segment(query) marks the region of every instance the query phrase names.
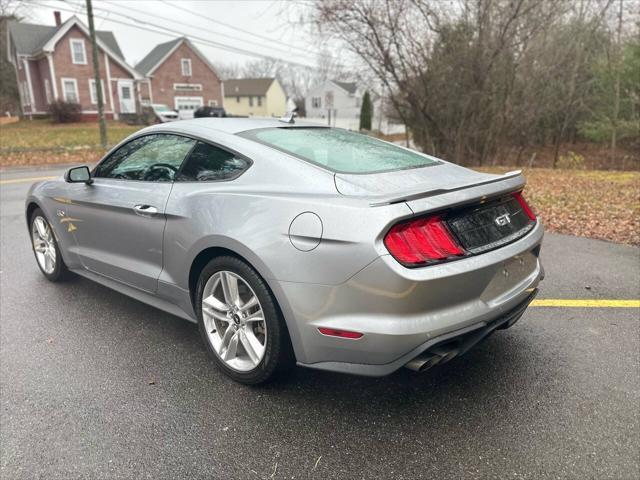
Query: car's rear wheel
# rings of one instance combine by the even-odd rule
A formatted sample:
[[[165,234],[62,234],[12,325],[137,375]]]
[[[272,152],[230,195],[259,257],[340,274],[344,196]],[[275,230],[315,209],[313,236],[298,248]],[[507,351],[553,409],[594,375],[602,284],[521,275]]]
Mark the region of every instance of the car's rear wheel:
[[[289,368],[294,362],[287,330],[274,298],[263,280],[252,267],[236,257],[225,256],[215,258],[209,262],[201,272],[197,286],[196,306],[201,334],[209,352],[218,366],[233,379],[244,384],[258,384],[271,380],[276,374]]]
[[[47,279],[53,282],[61,281],[69,277],[70,273],[65,264],[62,258],[58,244],[50,224],[41,209],[38,208],[33,211],[30,222],[30,227],[33,251],[39,268]]]

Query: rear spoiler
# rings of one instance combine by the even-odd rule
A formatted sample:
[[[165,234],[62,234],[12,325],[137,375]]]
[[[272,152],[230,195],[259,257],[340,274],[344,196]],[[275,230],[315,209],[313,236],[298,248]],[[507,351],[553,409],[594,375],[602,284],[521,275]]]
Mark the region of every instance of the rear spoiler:
[[[380,199],[370,203],[369,206],[376,207],[417,200],[463,190],[474,187],[482,186],[513,179],[520,176],[522,179],[522,187],[524,184],[524,177],[522,177],[522,170],[514,170],[491,179],[464,184],[450,188],[442,188],[425,191],[420,191],[408,192],[402,196]]]

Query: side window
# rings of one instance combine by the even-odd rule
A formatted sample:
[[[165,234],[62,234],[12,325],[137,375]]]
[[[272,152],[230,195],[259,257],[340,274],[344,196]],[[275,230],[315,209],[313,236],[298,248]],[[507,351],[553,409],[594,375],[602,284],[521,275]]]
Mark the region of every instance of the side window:
[[[162,182],[173,180],[185,157],[195,144],[195,140],[181,136],[165,134],[153,134],[134,139],[121,147],[100,164],[95,173],[94,177],[129,180]]]
[[[211,181],[230,180],[240,175],[249,166],[249,162],[236,156],[232,153],[226,151],[203,142],[197,142],[197,144],[189,156],[176,181]]]

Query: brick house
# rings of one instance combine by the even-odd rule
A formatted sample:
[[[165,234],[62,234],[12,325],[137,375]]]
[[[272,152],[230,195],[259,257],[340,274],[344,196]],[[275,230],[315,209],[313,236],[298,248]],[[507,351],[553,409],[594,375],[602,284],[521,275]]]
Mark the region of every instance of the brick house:
[[[54,12],[56,26],[37,25],[15,22],[8,24],[8,59],[15,67],[23,115],[43,115],[47,113],[49,104],[56,99],[80,104],[83,119],[88,120],[97,117],[97,96],[92,58],[92,49],[87,26],[74,15],[62,24],[59,12]],[[105,117],[117,119],[119,115],[136,113],[136,81],[143,79],[138,72],[128,65],[112,32],[96,31]]]
[[[223,106],[223,93],[222,84],[218,75],[213,66],[201,52],[184,36],[171,41],[160,44],[150,51],[136,66],[136,70],[140,72],[145,78],[140,84],[141,103],[146,104],[164,104],[178,111],[181,118],[190,118],[198,107],[205,105],[214,106]]]

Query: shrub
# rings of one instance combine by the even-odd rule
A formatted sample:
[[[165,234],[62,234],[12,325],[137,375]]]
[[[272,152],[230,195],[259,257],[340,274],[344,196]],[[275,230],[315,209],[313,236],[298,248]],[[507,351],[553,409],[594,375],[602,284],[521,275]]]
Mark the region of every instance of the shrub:
[[[557,164],[558,168],[563,169],[585,169],[585,157],[572,151],[569,151],[567,155],[560,155]]]
[[[81,106],[77,103],[61,101],[54,101],[49,106],[49,113],[51,114],[51,118],[54,123],[66,123],[79,121],[81,117]]]

